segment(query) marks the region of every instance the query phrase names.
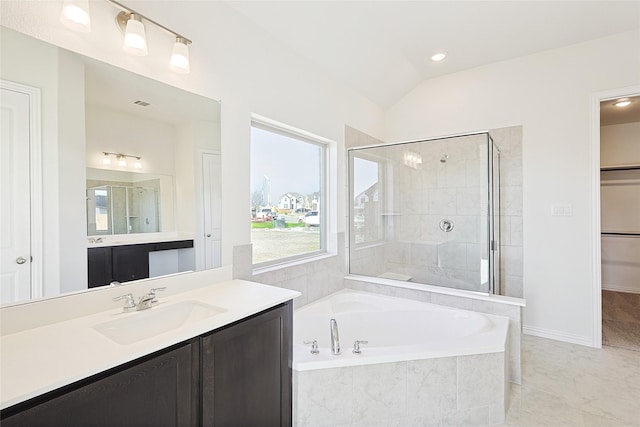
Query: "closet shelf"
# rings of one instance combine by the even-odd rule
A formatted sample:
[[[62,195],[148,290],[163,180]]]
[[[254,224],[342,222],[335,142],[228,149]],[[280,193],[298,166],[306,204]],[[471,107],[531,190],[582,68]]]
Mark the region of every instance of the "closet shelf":
[[[640,164],[632,164],[628,165],[619,165],[601,166],[600,170],[603,171],[627,170],[640,170]]]

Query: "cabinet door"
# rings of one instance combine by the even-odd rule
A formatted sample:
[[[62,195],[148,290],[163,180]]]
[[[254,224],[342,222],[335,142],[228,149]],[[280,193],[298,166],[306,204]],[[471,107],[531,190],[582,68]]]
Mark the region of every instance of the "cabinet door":
[[[199,391],[196,373],[192,372],[192,357],[197,357],[197,340],[194,345],[188,344],[152,357],[116,372],[78,387],[73,385],[70,392],[67,387],[62,391],[53,392],[54,398],[46,394],[47,399],[6,418],[3,410],[2,427],[25,426],[63,426],[67,427],[110,426],[193,426],[198,424],[198,408],[197,404]],[[197,358],[194,364],[196,370],[198,365]]]
[[[125,282],[149,277],[149,249],[154,245],[139,244],[134,245],[118,246],[112,247],[113,271],[114,280],[121,282]]]
[[[88,248],[88,287],[91,288],[106,285],[113,281],[112,274],[111,247],[102,247],[98,248]]]
[[[202,404],[203,426],[237,426],[246,427],[291,426],[292,420],[291,390],[292,332],[292,306],[290,302],[282,305],[235,324],[202,338],[202,386],[203,400]]]

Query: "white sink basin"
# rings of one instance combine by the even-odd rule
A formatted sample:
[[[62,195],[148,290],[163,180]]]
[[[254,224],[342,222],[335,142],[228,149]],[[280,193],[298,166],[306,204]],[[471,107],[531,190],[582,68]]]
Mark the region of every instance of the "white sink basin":
[[[123,315],[124,317],[102,323],[94,326],[95,330],[115,342],[122,345],[128,345],[183,326],[187,324],[199,321],[225,312],[228,310],[196,301],[185,301],[177,303],[134,312]]]

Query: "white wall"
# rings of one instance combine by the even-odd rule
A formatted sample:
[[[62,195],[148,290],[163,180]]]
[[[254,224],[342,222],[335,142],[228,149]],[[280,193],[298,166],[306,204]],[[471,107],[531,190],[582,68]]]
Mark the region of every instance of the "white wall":
[[[524,296],[527,301],[524,317],[525,332],[586,344],[596,343],[594,328],[594,295],[593,222],[596,209],[592,196],[596,189],[589,187],[596,170],[592,167],[590,99],[595,92],[640,84],[640,32],[634,31],[523,57],[425,81],[389,110],[386,119],[388,141],[403,140],[517,125],[523,125],[523,218]],[[551,207],[555,203],[572,205],[573,215],[569,217],[551,216]]]
[[[615,125],[603,126],[600,128],[601,150],[601,157],[600,162],[602,166],[629,165],[640,165],[640,122],[628,123]]]

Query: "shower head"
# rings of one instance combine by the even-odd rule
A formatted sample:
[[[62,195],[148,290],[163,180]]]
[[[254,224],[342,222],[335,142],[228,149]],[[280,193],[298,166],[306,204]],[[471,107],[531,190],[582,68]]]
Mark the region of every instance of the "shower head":
[[[443,155],[440,160],[441,163],[446,163],[448,159],[448,155],[447,154],[443,154]]]

